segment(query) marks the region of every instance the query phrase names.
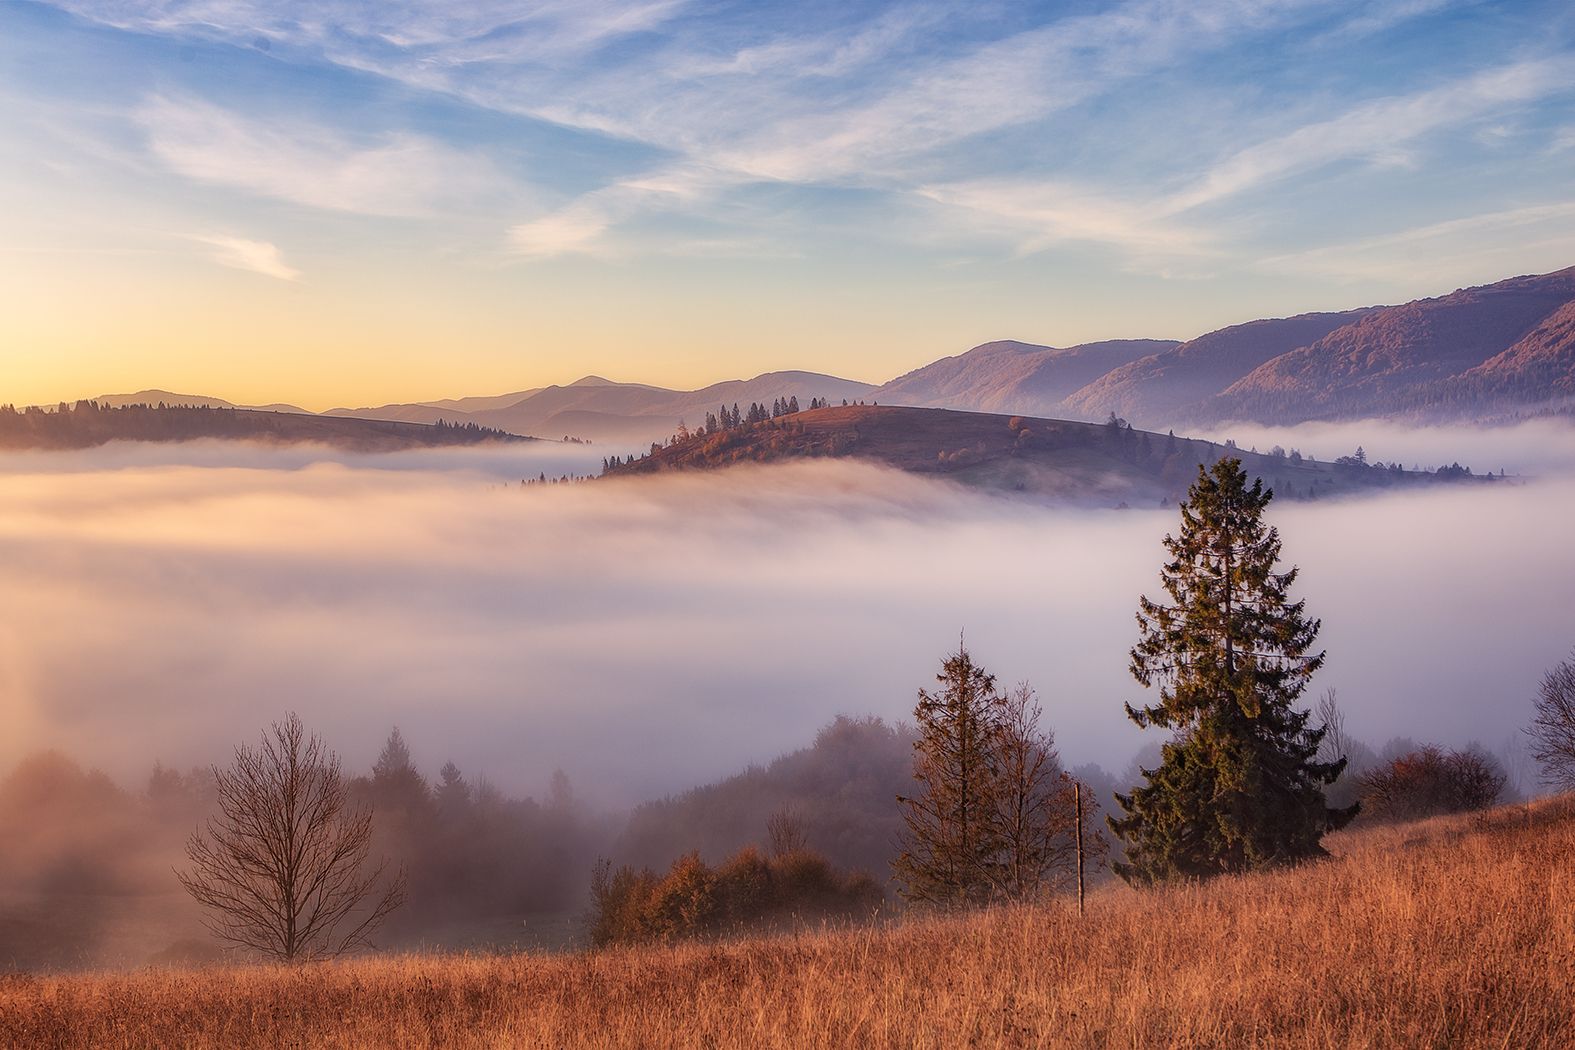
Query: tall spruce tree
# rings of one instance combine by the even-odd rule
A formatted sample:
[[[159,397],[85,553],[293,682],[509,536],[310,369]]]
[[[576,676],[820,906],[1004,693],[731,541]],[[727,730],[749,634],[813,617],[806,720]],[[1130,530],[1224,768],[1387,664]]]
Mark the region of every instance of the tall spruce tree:
[[[1231,458],[1203,468],[1181,507],[1181,533],[1164,541],[1171,558],[1161,576],[1169,604],[1139,598],[1140,643],[1131,651],[1131,673],[1144,687],[1159,686],[1159,704],[1125,710],[1136,725],[1172,730],[1157,769],[1143,770],[1147,783],[1116,797],[1125,814],[1108,822],[1126,846],[1126,862],[1114,867],[1128,882],[1147,883],[1177,877],[1201,877],[1278,865],[1322,855],[1321,835],[1350,821],[1357,808],[1329,809],[1323,789],[1342,773],[1345,757],[1321,763],[1316,757],[1325,729],[1308,727],[1310,713],[1295,704],[1325,655],[1313,649],[1321,622],[1306,617],[1305,602],[1288,597],[1299,570],[1275,571],[1281,549],[1277,530],[1262,520],[1273,493],[1256,480],[1250,485],[1240,460]]]
[[[942,904],[979,903],[991,898],[1003,843],[996,818],[998,774],[996,747],[1000,701],[993,676],[975,664],[965,647],[944,659],[937,692],[919,691],[915,715],[920,738],[916,741],[914,778],[922,788],[914,797],[900,797],[905,824],[901,854],[892,864],[905,896],[912,900]]]

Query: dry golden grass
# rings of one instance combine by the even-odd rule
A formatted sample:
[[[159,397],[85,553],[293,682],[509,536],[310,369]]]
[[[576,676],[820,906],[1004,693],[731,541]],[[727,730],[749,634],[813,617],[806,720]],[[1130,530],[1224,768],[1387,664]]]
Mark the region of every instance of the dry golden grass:
[[[1114,886],[1093,896],[1085,918],[1062,904],[911,921],[896,926],[691,946],[560,956],[379,958],[300,968],[258,967],[105,975],[0,978],[0,1044],[33,1047],[613,1047],[955,1047],[959,1046],[1268,1047],[1575,1047],[1575,800],[1567,798],[1492,813],[1331,837],[1337,859],[1288,871],[1141,893]]]

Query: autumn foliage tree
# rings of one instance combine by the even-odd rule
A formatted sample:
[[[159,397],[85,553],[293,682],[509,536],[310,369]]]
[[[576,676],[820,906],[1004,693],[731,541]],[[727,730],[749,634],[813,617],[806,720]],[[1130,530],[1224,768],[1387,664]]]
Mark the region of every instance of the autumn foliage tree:
[[[626,865],[616,868],[604,859],[593,870],[588,926],[592,944],[671,943],[686,939],[736,933],[743,930],[791,926],[808,921],[865,917],[880,906],[884,895],[872,877],[864,873],[839,871],[821,854],[804,846],[769,856],[748,845],[715,868],[703,861],[697,851],[678,857],[664,875]]]
[[[1026,683],[1003,695],[996,689],[994,677],[976,664],[964,646],[944,660],[936,692],[921,690],[915,713],[918,730],[913,777],[920,789],[911,796],[899,796],[905,824],[901,854],[892,864],[905,896],[914,901],[946,905],[978,904],[992,901],[1033,899],[1054,888],[1075,861],[1076,821],[1072,780],[1062,770],[1051,733],[1040,727],[1042,708]],[[1085,838],[1092,849],[1101,841],[1089,828]]]
[[[1325,656],[1314,648],[1320,621],[1307,617],[1304,602],[1289,597],[1299,570],[1279,571],[1280,538],[1262,516],[1273,495],[1258,479],[1249,485],[1240,459],[1228,458],[1200,471],[1182,507],[1180,534],[1164,538],[1170,558],[1160,574],[1168,602],[1139,598],[1140,641],[1131,653],[1131,672],[1141,685],[1160,689],[1156,705],[1125,709],[1136,725],[1171,730],[1159,767],[1143,771],[1147,782],[1116,798],[1124,813],[1109,822],[1126,847],[1126,860],[1115,869],[1131,883],[1250,870],[1322,855],[1321,836],[1351,820],[1356,808],[1330,809],[1323,789],[1339,777],[1346,760],[1320,761],[1317,756],[1325,729],[1309,727],[1310,713],[1296,703]]]
[[[222,941],[287,961],[333,957],[369,943],[370,936],[405,898],[403,875],[385,880],[385,866],[367,863],[373,824],[370,810],[350,808],[338,758],[314,735],[308,736],[299,717],[292,713],[263,734],[259,747],[237,746],[231,768],[213,770],[218,813],[189,838],[187,851],[192,867],[178,876],[184,888],[207,910],[206,925]]]
[[[996,897],[1011,900],[1031,900],[1069,880],[1077,862],[1075,826],[1078,816],[1074,799],[1075,781],[1062,768],[1051,730],[1042,727],[1042,706],[1028,683],[1022,683],[998,698],[995,714],[995,781],[992,812],[1001,844],[1001,862],[990,869]],[[1103,840],[1087,829],[1085,848],[1101,847]],[[1084,822],[1093,814],[1092,798],[1085,800]]]
[[[1362,799],[1367,811],[1381,819],[1414,819],[1437,814],[1473,811],[1487,808],[1499,800],[1508,777],[1492,758],[1478,749],[1450,750],[1428,745],[1402,755],[1364,774],[1359,780]]]
[[[914,796],[900,796],[906,828],[901,853],[892,866],[909,899],[934,903],[981,903],[989,898],[1003,844],[994,814],[998,760],[994,749],[999,700],[993,676],[974,663],[965,646],[946,658],[938,678],[939,691],[919,690],[915,715],[920,734],[915,746],[914,778],[922,788]]]

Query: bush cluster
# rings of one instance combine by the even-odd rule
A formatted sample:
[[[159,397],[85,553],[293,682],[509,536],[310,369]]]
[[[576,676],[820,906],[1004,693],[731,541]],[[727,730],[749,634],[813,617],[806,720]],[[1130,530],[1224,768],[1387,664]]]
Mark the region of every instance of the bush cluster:
[[[1507,777],[1494,759],[1474,748],[1463,750],[1446,750],[1430,745],[1395,758],[1363,775],[1360,780],[1361,800],[1366,812],[1379,820],[1406,820],[1441,814],[1485,809],[1497,802],[1506,785]]]
[[[868,873],[839,873],[820,853],[804,848],[768,858],[751,845],[713,869],[695,851],[680,857],[663,877],[648,869],[612,868],[609,861],[598,862],[592,878],[591,938],[596,945],[672,942],[809,918],[841,917],[870,912],[881,904],[884,892]]]

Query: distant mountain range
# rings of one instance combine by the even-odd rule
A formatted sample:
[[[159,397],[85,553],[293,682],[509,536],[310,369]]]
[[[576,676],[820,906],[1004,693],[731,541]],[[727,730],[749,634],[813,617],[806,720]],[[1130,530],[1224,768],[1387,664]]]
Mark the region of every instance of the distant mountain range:
[[[1062,349],[1008,340],[983,344],[965,353],[934,362],[891,381],[869,393],[871,399],[900,406],[965,408],[988,412],[1027,412],[1042,414],[1061,405],[1065,399],[1102,376],[1138,360],[1153,357],[1180,346],[1175,340],[1106,340]]]
[[[778,371],[686,391],[586,377],[576,382],[486,396],[331,410],[323,415],[420,423],[470,423],[519,434],[553,438],[568,435],[614,444],[640,445],[672,435],[681,420],[693,428],[722,405],[822,399],[835,406],[847,401],[1103,421],[1110,414],[1155,430],[1243,421],[1267,424],[1380,417],[1419,422],[1491,422],[1536,415],[1575,414],[1575,271],[1575,267],[1548,274],[1520,277],[1405,304],[1257,320],[1216,330],[1184,342],[1153,339],[1110,340],[1061,348],[1007,340],[990,342],[919,368],[879,386],[812,372]],[[291,405],[235,406],[216,398],[154,390],[98,398],[100,404],[158,403],[303,412]]]
[[[763,374],[752,379],[721,382],[690,392],[639,384],[618,383],[594,375],[565,386],[554,385],[497,397],[331,410],[328,415],[391,419],[415,422],[470,422],[515,433],[549,437],[582,436],[601,441],[650,442],[670,435],[681,420],[694,426],[723,405],[765,403],[797,396],[804,405],[816,397],[836,402],[864,398],[874,389],[872,385],[804,371],[782,371]]]
[[[1575,267],[1549,274],[1516,278],[1401,305],[1260,320],[1225,328],[1121,362],[1078,388],[1063,393],[1053,382],[1034,390],[1020,378],[1126,344],[1094,344],[1066,349],[991,343],[921,368],[871,393],[881,403],[907,403],[993,411],[1029,412],[1095,421],[1113,414],[1142,426],[1172,427],[1237,421],[1285,425],[1308,421],[1381,417],[1417,421],[1480,421],[1569,412],[1575,404]],[[1018,348],[1009,370],[996,365],[1006,346]]]

